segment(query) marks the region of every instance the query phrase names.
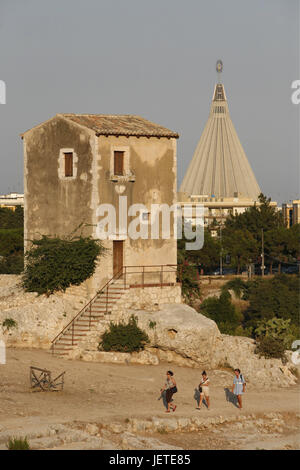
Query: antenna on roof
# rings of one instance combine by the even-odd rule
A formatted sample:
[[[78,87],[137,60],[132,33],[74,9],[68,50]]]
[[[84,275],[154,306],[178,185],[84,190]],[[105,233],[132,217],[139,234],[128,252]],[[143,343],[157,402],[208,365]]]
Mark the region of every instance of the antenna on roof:
[[[223,70],[223,64],[222,60],[218,60],[216,63],[216,68],[218,80],[218,84],[222,83],[221,82],[221,74]]]

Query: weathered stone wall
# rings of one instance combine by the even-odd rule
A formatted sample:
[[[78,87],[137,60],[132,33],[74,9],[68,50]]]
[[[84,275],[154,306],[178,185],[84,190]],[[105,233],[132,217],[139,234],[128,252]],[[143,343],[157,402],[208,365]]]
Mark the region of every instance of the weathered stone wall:
[[[165,204],[172,206],[176,201],[177,176],[176,147],[176,139],[117,136],[98,136],[95,150],[96,154],[95,169],[97,177],[95,192],[98,204],[110,204],[115,207],[117,224],[119,219],[119,197],[127,196],[127,209],[134,204],[143,204],[150,212],[151,204]],[[159,239],[151,239],[150,234],[148,239],[141,239],[134,240],[117,231],[112,238],[105,243],[108,250],[108,256],[102,259],[93,277],[95,288],[98,288],[113,276],[113,238],[117,240],[124,240],[123,266],[132,266],[177,264],[177,242],[174,237],[172,222],[170,239],[162,239],[162,234],[160,229]],[[113,152],[118,150],[125,151],[124,175],[113,181],[111,177],[113,173]],[[141,274],[137,275],[130,274],[127,281],[132,284],[137,283],[141,284]],[[164,282],[176,282],[175,273],[167,273],[164,278]],[[94,230],[93,234],[96,238],[96,225],[99,220],[94,215]],[[151,277],[155,282],[159,282],[159,272]],[[127,227],[136,216],[127,216]],[[152,282],[148,273],[144,282]]]
[[[112,315],[114,315],[117,320],[121,319],[129,310],[143,310],[152,312],[154,311],[158,311],[163,304],[179,304],[182,302],[181,291],[181,287],[179,284],[175,286],[154,287],[136,288],[128,289],[126,292],[115,305],[112,311]]]
[[[48,297],[44,295],[39,296],[35,293],[26,293],[20,286],[20,276],[14,275],[0,275],[0,333],[8,346],[38,348],[49,349],[51,342],[54,338],[61,330],[78,312],[87,302],[89,295],[87,283],[84,283],[80,286],[75,286],[70,288],[64,293],[57,293]],[[1,327],[4,320],[10,318],[16,321],[18,327],[7,330]]]
[[[88,224],[84,233],[88,235],[92,233],[91,225],[93,221],[92,193],[93,187],[93,174],[92,169],[94,136],[92,132],[85,128],[81,128],[56,115],[55,118],[29,131],[24,138],[24,215],[25,245],[30,239],[38,238],[42,235],[61,236],[70,235],[81,223]],[[76,177],[66,178],[61,178],[61,168],[60,155],[62,149],[73,151],[76,155],[74,163]]]

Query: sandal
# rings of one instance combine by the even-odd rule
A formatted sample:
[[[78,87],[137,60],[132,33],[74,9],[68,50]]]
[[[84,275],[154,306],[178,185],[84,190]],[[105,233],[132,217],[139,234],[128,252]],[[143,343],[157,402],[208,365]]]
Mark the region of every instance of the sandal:
[[[173,411],[174,413],[177,407],[176,404],[173,409]]]

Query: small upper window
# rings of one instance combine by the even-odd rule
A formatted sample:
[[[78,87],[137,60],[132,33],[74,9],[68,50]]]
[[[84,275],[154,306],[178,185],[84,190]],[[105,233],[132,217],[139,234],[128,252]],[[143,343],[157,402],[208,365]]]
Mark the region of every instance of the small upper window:
[[[114,175],[124,176],[124,151],[114,151]]]
[[[73,153],[71,152],[67,152],[69,153],[64,153],[65,174],[65,177],[73,177]]]

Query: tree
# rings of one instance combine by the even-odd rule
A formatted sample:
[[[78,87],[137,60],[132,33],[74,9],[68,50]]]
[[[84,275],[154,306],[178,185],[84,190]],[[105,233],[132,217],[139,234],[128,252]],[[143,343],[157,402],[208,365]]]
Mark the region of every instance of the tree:
[[[279,262],[279,273],[280,271],[280,267],[282,262],[286,260],[288,254],[287,249],[288,234],[289,230],[285,227],[281,226],[280,227],[276,227],[270,230],[265,233],[264,241],[264,245],[265,253],[270,262],[270,272],[271,274],[274,262]]]
[[[24,223],[23,210],[22,206],[17,206],[15,211],[8,208],[0,208],[0,274],[19,274],[23,271],[24,265],[24,247],[23,224]]]
[[[259,200],[259,205],[256,204],[244,212],[240,214],[230,216],[226,219],[225,226],[229,228],[245,230],[248,230],[257,241],[261,244],[261,236],[262,230],[265,232],[272,229],[280,227],[284,227],[283,219],[281,213],[277,211],[275,207],[271,206],[271,199],[266,197],[261,193],[258,198]]]
[[[300,255],[300,224],[295,224],[290,227],[287,232],[286,245],[287,252],[291,257],[295,259],[299,259]]]
[[[225,227],[223,234],[223,244],[225,248],[232,257],[237,268],[237,274],[239,274],[242,266],[250,262],[258,256],[257,244],[251,232],[245,229],[236,229],[232,227]]]
[[[0,208],[0,229],[2,229],[23,228],[24,220],[24,212],[22,207],[21,206],[17,206],[15,210],[15,211],[5,207],[4,208]]]
[[[214,297],[210,297],[203,301],[200,307],[200,312],[209,318],[215,321],[220,329],[221,333],[228,334],[234,334],[235,331],[240,324],[241,318],[239,313],[231,302],[231,294],[227,291],[223,291],[218,299],[215,295]]]
[[[243,213],[229,216],[225,222],[224,237],[226,240],[230,254],[234,248],[234,244],[239,242],[234,234],[239,232],[239,237],[246,243],[244,253],[241,255],[242,246],[241,242],[239,247],[234,257],[243,259],[245,263],[256,260],[261,252],[262,240],[262,231],[264,235],[265,247],[265,252],[270,261],[271,269],[275,260],[283,261],[287,253],[287,229],[284,225],[282,215],[275,207],[271,206],[271,199],[261,194],[259,196],[259,203],[251,207]],[[249,233],[251,237],[251,244],[250,242]]]
[[[185,251],[185,244],[186,240],[178,240],[178,257],[180,263],[183,260],[187,261],[192,264],[198,266],[202,268],[206,271],[213,269],[218,265],[220,256],[220,240],[216,237],[212,237],[209,230],[205,229],[204,232],[204,244],[201,250],[197,250]]]
[[[291,324],[299,327],[299,310],[300,306],[299,297],[299,276],[290,276],[282,274],[270,279],[257,279],[253,281],[249,281],[249,286],[246,292],[246,297],[249,302],[249,306],[244,313],[244,326],[248,327],[250,326],[256,328],[260,320],[268,320],[274,318],[291,319]]]

